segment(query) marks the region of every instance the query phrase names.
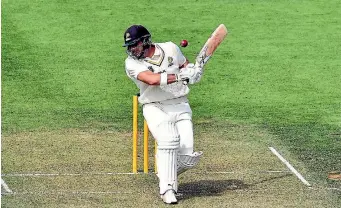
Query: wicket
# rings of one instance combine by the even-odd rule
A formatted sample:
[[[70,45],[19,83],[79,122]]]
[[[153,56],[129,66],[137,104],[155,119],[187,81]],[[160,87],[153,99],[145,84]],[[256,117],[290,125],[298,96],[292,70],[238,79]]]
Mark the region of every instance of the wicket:
[[[133,166],[133,173],[138,173],[138,96],[140,95],[134,95],[133,98]],[[143,172],[148,174],[149,170],[149,154],[148,149],[149,131],[147,123],[145,119],[144,118],[143,129],[143,165]],[[154,155],[156,155],[157,149],[157,144],[155,140],[154,145]],[[156,159],[155,157],[154,171],[157,172]]]

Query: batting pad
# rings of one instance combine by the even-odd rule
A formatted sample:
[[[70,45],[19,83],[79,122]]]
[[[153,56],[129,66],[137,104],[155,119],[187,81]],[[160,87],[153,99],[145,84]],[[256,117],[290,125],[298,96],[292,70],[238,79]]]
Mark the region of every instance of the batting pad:
[[[177,169],[177,173],[178,175],[188,170],[189,169],[193,168],[199,161],[203,153],[204,152],[201,151],[197,152],[192,153],[194,154],[188,155],[179,155],[177,159],[178,159]]]

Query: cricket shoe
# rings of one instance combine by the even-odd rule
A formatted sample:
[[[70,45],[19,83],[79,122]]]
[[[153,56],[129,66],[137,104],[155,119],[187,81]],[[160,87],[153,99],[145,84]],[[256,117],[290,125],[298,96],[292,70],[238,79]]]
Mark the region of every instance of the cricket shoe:
[[[161,197],[164,203],[169,204],[176,204],[177,202],[177,200],[175,196],[175,191],[171,189],[169,190],[168,190],[164,193],[166,194],[161,195]]]

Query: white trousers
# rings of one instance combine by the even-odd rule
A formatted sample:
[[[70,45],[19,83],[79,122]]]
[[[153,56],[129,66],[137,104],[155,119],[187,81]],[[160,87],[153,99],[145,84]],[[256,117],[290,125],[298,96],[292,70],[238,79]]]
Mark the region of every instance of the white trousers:
[[[159,144],[159,141],[165,140],[165,135],[174,134],[174,132],[163,129],[161,123],[170,123],[170,125],[174,125],[174,128],[176,128],[176,133],[179,135],[171,135],[174,137],[179,137],[180,142],[179,155],[185,155],[192,154],[193,152],[194,139],[193,136],[192,111],[188,102],[184,103],[170,104],[152,103],[143,105],[143,113],[144,117],[147,121],[148,127],[153,136]]]
[[[187,103],[168,104],[156,103],[151,103],[143,105],[143,115],[147,122],[150,131],[157,142],[157,164],[160,190],[160,194],[164,194],[168,190],[173,190],[177,192],[178,185],[177,178],[177,160],[178,154],[182,155],[191,154],[193,153],[193,137],[192,112],[189,104]]]

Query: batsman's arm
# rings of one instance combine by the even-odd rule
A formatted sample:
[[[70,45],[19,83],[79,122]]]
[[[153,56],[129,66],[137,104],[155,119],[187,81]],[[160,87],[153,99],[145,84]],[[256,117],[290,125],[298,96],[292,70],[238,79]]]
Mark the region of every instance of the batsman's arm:
[[[180,69],[180,70],[184,68],[189,64],[189,60],[187,59],[186,58],[186,62],[178,68]]]
[[[148,70],[149,71],[144,71],[138,74],[137,79],[149,85],[164,85],[173,83],[178,81],[179,80],[177,76],[178,75],[173,74],[159,73],[154,73]]]

